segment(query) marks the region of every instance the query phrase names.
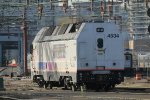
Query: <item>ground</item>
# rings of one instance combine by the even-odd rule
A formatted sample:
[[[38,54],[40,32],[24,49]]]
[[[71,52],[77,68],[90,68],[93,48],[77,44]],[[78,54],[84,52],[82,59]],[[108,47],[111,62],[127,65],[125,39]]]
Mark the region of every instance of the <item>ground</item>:
[[[37,84],[33,83],[31,79],[28,77],[17,78],[17,77],[12,78],[8,77],[3,77],[4,86],[4,90],[3,88],[1,88],[0,95],[0,100],[16,100],[20,99],[41,100],[150,100],[149,97],[150,99],[150,84],[147,80],[147,79],[136,80],[135,78],[125,78],[125,81],[118,85],[117,85],[115,89],[109,92],[100,91],[100,92],[91,91],[83,92],[79,91],[75,92],[73,92],[70,90],[62,90],[61,88],[57,88],[49,89],[39,88]],[[135,99],[137,98],[146,98],[144,99]],[[135,91],[135,89],[138,89],[139,87],[140,89]],[[122,89],[124,88],[128,90],[126,90]],[[130,90],[128,89],[129,87],[130,89]],[[7,99],[4,99],[5,97]],[[1,99],[2,97],[3,99]],[[132,89],[134,90],[131,90]]]
[[[121,87],[134,88],[150,88],[150,83],[149,79],[145,78],[146,79],[142,78],[141,80],[136,80],[136,78],[135,77],[131,78],[127,77],[128,78],[125,78],[124,82],[120,83],[122,84],[117,85],[117,87]]]
[[[15,77],[13,78],[7,77],[5,77],[3,78],[4,82],[4,87],[7,91],[18,90],[46,90],[43,88],[39,88],[37,84],[32,82],[32,80],[28,77],[19,78]],[[120,83],[122,84],[116,85],[117,88],[121,87],[134,88],[150,88],[150,81],[149,81],[146,79],[137,80],[134,78],[125,78],[124,82]]]

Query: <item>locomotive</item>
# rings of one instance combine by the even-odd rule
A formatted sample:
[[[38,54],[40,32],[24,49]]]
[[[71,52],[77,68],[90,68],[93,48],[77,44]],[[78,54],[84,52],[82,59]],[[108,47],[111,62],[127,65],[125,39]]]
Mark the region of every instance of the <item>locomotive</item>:
[[[120,84],[124,79],[124,68],[126,60],[124,53],[124,44],[123,33],[122,33],[119,25],[112,21],[108,22],[102,21],[87,21],[81,22],[73,23],[58,25],[54,27],[45,27],[40,30],[35,37],[32,44],[32,59],[31,76],[34,82],[37,82],[40,87],[46,87],[44,88],[58,86],[63,87],[66,89],[72,89],[73,91],[77,89],[82,89],[86,87],[86,89],[94,89],[98,90],[101,89],[108,90],[114,88],[116,84]]]

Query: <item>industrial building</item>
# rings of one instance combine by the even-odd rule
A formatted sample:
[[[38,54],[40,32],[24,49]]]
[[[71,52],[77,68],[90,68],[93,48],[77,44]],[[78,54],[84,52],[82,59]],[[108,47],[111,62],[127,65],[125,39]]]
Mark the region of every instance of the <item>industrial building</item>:
[[[133,51],[134,59],[134,67],[137,68],[146,68],[150,67],[149,65],[149,61],[148,60],[144,60],[143,56],[144,57],[148,57],[149,59],[150,55],[149,57],[150,47],[150,38],[148,30],[148,28],[150,21],[148,16],[147,15],[147,11],[150,5],[149,1],[147,0],[129,0],[129,2],[127,2],[128,7],[127,8],[129,9],[127,9],[129,16],[128,20],[130,36],[131,36],[130,39],[130,47]]]
[[[30,46],[35,34],[44,26],[49,26],[53,24],[52,18],[49,17],[50,13],[50,6],[45,4],[42,9],[43,9],[42,12],[38,12],[41,11],[37,8],[41,6],[37,5],[40,3],[46,2],[49,0],[30,0],[30,5],[26,4],[28,0],[1,0],[0,3],[0,56],[0,65],[1,67],[12,66],[16,67],[16,66],[20,67],[18,69],[19,73],[22,73],[24,70],[24,51],[26,48],[26,55],[30,54],[29,53]],[[26,36],[26,44],[28,44],[24,50],[24,47],[25,43],[24,42],[25,37],[24,35],[24,31],[25,29]],[[45,13],[46,11],[46,15],[41,15],[41,13]],[[26,30],[25,28],[25,24],[26,24]],[[26,66],[29,67],[29,65]]]

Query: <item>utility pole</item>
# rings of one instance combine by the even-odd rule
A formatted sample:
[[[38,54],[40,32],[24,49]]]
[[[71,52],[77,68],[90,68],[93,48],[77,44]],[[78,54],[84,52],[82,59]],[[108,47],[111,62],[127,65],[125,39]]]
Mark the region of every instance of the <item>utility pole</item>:
[[[93,12],[93,4],[94,0],[91,0],[91,15]]]
[[[23,17],[22,27],[23,33],[23,49],[24,53],[23,51],[24,55],[24,65],[23,63],[24,67],[24,75],[28,76],[26,75],[28,75],[27,62],[27,30],[26,17],[26,12],[27,14],[26,9],[27,11],[26,6],[24,6]]]
[[[53,3],[53,0],[50,0],[50,9],[52,12],[52,13],[54,16],[52,16],[52,21],[53,27],[55,25],[55,7]]]

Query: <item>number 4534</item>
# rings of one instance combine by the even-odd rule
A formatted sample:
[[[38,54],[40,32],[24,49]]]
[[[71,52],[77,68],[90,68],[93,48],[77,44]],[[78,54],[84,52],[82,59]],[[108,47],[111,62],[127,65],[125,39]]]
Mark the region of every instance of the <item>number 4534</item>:
[[[119,34],[108,34],[107,37],[112,38],[119,38]]]

